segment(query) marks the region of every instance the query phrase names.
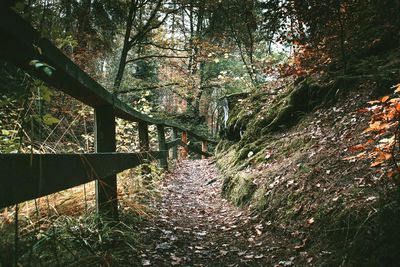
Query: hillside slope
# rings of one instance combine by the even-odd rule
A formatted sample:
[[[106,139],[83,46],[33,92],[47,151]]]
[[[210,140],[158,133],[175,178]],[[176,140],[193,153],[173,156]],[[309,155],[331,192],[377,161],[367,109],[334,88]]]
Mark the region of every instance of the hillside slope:
[[[361,60],[354,64],[352,75],[330,78],[317,77],[298,80],[293,84],[287,86],[272,98],[271,91],[263,91],[232,100],[229,120],[224,134],[225,138],[217,147],[217,162],[224,174],[224,195],[237,205],[248,206],[255,215],[260,217],[265,229],[280,234],[286,245],[282,247],[279,252],[293,258],[296,266],[396,266],[400,259],[399,247],[400,243],[400,199],[396,187],[388,182],[385,177],[370,166],[370,161],[349,161],[343,159],[352,155],[349,148],[366,140],[362,132],[368,125],[369,116],[356,111],[366,106],[367,102],[388,91],[399,76],[399,50],[394,50],[384,56]]]

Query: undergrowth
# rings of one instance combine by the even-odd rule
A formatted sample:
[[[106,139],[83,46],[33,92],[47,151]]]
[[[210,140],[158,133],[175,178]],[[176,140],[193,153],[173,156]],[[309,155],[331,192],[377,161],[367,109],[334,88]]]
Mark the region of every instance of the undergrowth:
[[[152,215],[151,204],[159,198],[158,184],[163,178],[162,170],[153,163],[126,171],[119,175],[118,184],[119,208],[120,212],[119,221],[111,221],[97,215],[95,209],[94,183],[78,187],[32,201],[20,203],[18,213],[18,241],[15,240],[15,207],[4,209],[0,216],[0,233],[2,237],[0,241],[0,266],[12,266],[16,263],[21,266],[133,266],[137,260],[137,248],[140,244],[138,237],[138,225],[143,220],[149,219]]]

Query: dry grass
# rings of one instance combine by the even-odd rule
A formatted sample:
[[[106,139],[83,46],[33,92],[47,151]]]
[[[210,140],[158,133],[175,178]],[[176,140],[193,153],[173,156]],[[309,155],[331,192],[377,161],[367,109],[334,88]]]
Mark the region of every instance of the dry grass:
[[[158,168],[154,165],[150,165],[151,174],[141,175],[140,167],[126,171],[118,175],[118,194],[121,222],[107,222],[97,216],[95,212],[95,183],[93,182],[37,199],[19,204],[18,216],[19,248],[18,258],[21,265],[30,265],[56,266],[66,264],[80,266],[125,264],[129,260],[124,257],[128,249],[133,256],[136,244],[136,222],[150,217],[152,212],[150,204],[158,198],[159,194],[157,187],[163,176]],[[15,220],[15,206],[1,210],[0,217],[0,233],[2,237],[0,241],[0,266],[11,266],[15,253],[15,242],[14,238]]]

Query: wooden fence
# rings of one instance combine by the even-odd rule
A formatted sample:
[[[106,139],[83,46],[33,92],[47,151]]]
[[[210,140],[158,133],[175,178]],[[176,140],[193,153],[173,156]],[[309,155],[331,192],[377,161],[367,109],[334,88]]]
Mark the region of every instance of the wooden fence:
[[[193,150],[204,157],[210,155],[207,151],[207,142],[215,141],[173,122],[150,117],[133,109],[110,93],[76,65],[69,59],[47,39],[41,37],[39,32],[12,10],[0,6],[0,58],[17,66],[51,86],[94,108],[95,114],[95,153],[89,154],[0,154],[0,209],[5,207],[60,191],[92,181],[96,181],[96,199],[97,211],[114,219],[118,219],[117,178],[116,174],[124,170],[140,165],[146,160],[159,159],[161,167],[168,168],[168,150],[172,149],[173,158],[178,158],[178,145],[183,147],[183,158],[188,154],[187,135],[203,141],[202,150]],[[138,123],[140,153],[116,153],[115,117]],[[149,144],[149,125],[157,125],[159,151],[150,151]],[[51,76],[44,73],[42,69],[32,66],[32,60],[44,63],[53,69]],[[167,143],[165,135],[165,127],[172,127],[172,140]],[[181,131],[182,139],[177,137]]]

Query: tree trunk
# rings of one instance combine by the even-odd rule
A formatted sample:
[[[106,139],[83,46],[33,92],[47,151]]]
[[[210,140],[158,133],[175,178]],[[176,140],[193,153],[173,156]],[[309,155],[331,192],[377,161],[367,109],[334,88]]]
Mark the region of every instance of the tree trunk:
[[[114,91],[116,91],[120,88],[126,65],[126,64],[128,53],[130,49],[130,38],[134,16],[136,6],[135,5],[135,1],[131,0],[129,11],[127,18],[126,25],[126,29],[124,39],[123,47],[117,73],[114,82]]]
[[[71,33],[72,25],[72,15],[71,17],[72,11],[72,1],[70,0],[66,0],[65,3],[65,31],[66,35],[67,35]]]

